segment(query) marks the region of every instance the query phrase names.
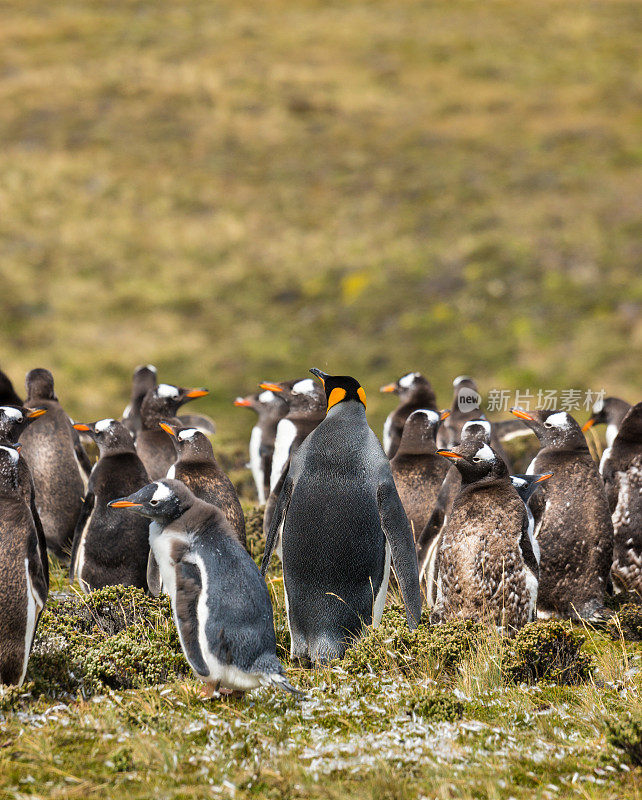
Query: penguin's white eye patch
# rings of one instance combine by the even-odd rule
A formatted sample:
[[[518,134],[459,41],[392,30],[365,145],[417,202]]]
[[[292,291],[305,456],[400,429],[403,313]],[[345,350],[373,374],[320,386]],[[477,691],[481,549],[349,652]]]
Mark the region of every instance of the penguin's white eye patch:
[[[196,433],[199,432],[195,429],[187,429],[179,432],[177,438],[181,441],[193,438]]]
[[[457,377],[453,380],[453,387],[457,387],[460,383],[464,381],[471,380],[470,376],[462,375]]]
[[[178,397],[179,393],[178,388],[172,385],[161,383],[156,389],[157,396],[161,398]]]
[[[163,484],[157,482],[156,486],[158,487],[154,493],[152,497],[150,502],[155,504],[162,500],[165,500],[171,497],[172,495],[171,489]]]
[[[412,413],[415,414],[422,414],[427,417],[427,419],[432,423],[437,423],[440,419],[440,414],[430,409],[419,409]]]
[[[495,458],[494,452],[488,445],[484,444],[476,453],[474,460],[481,461],[481,460],[488,461],[493,461]]]
[[[468,429],[473,426],[479,426],[485,429],[486,432],[489,436],[491,432],[491,423],[487,420],[477,419],[479,420],[470,420],[464,424],[462,429],[462,433]]]
[[[19,455],[18,451],[10,447],[0,446],[0,449],[6,451],[9,455],[13,464],[17,464],[19,459]]]
[[[263,403],[267,403],[272,402],[275,396],[273,392],[269,390],[266,390],[258,395],[258,400]]]
[[[592,411],[594,414],[598,414],[603,410],[604,406],[604,402],[603,398],[599,398],[595,403],[593,406]]]
[[[314,392],[315,388],[315,384],[313,379],[305,379],[300,381],[293,385],[292,390],[292,394],[310,394]]]
[[[155,374],[157,373],[157,369],[154,365],[150,364],[147,364],[146,367],[149,371]]]
[[[22,412],[17,409],[13,407],[7,406],[2,406],[0,409],[7,417],[16,421],[21,422],[23,421],[23,417]]]
[[[568,420],[566,412],[557,412],[557,413],[550,415],[547,419],[544,424],[545,427],[556,427],[560,428],[567,427],[568,423]]]
[[[111,418],[108,418],[97,421],[94,426],[95,431],[101,433],[105,431],[110,428],[112,424],[115,420]]]
[[[526,485],[526,481],[523,479],[512,476],[511,479],[513,486],[518,487],[523,487]]]
[[[398,380],[398,385],[403,388],[408,388],[414,383],[415,379],[418,375],[418,373],[409,373],[405,375]]]

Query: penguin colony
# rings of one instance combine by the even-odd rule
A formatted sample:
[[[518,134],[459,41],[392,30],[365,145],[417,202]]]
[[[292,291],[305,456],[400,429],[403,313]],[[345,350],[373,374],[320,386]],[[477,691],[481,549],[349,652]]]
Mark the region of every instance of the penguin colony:
[[[408,627],[416,628],[425,605],[432,625],[455,619],[473,619],[494,625],[509,635],[536,618],[555,617],[599,621],[608,616],[604,598],[615,591],[642,592],[642,407],[613,397],[598,401],[583,428],[567,411],[511,409],[514,419],[492,422],[466,401],[478,391],[472,377],[455,378],[452,407],[440,410],[429,379],[414,371],[380,388],[400,401],[385,421],[382,446],[366,420],[366,392],[355,378],[310,369],[315,378],[260,382],[258,391],[233,402],[258,414],[249,442],[249,466],[264,515],[266,545],[260,572],[246,549],[244,514],[233,484],[219,465],[209,438],[216,426],[205,414],[178,414],[184,404],[209,392],[158,382],[155,366],[145,364],[134,371],[130,403],[120,417],[79,424],[68,417],[55,394],[53,375],[44,368],[27,373],[24,403],[6,375],[0,376],[0,684],[22,684],[40,615],[48,597],[50,556],[66,565],[84,593],[117,583],[168,594],[182,649],[206,696],[244,692],[263,685],[295,693],[277,656],[272,607],[264,576],[275,552],[281,561],[292,658],[304,665],[322,665],[343,656],[364,629],[381,621],[392,571],[405,606]],[[515,474],[501,442],[532,431],[540,446],[525,474]],[[605,423],[607,447],[597,468],[583,434]],[[97,447],[98,459],[92,464],[83,443]]]

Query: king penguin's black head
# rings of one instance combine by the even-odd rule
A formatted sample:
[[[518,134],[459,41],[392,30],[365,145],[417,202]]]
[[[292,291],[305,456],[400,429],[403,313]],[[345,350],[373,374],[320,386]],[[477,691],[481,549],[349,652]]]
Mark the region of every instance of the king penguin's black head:
[[[316,368],[311,368],[309,371],[321,380],[325,389],[328,411],[334,406],[341,402],[354,401],[361,403],[366,408],[366,397],[365,392],[357,380],[350,376],[332,376]]]

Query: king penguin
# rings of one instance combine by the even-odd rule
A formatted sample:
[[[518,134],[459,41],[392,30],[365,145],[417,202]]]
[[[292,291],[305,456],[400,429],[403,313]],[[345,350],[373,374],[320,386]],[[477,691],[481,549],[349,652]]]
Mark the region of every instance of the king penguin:
[[[268,590],[253,560],[241,545],[222,511],[216,507],[196,498],[181,481],[167,479],[150,484],[132,495],[110,503],[112,508],[127,510],[150,520],[150,546],[159,565],[164,587],[169,595],[174,619],[183,651],[196,676],[206,684],[206,693],[244,691],[260,686],[273,686],[289,692],[297,692],[286,680],[283,667],[277,657],[272,608]]]
[[[132,379],[132,385],[130,402],[122,413],[122,423],[135,440],[142,427],[141,408],[143,400],[148,391],[152,391],[156,388],[157,382],[157,370],[155,366],[151,364],[140,365],[135,368]]]
[[[91,465],[69,418],[60,405],[54,392],[53,375],[47,369],[33,369],[26,376],[27,399],[26,406],[32,409],[43,409],[47,411],[37,425],[28,426],[20,436],[24,456],[31,470],[36,492],[36,503],[42,524],[49,551],[63,562],[67,562],[75,528],[81,510],[87,478],[91,469]]]
[[[83,505],[75,530],[69,575],[71,582],[76,576],[82,590],[86,593],[108,586],[119,584],[147,589],[146,576],[149,552],[148,524],[139,517],[124,518],[109,507],[109,502],[139,489],[149,483],[148,475],[135,449],[134,442],[128,430],[118,420],[107,418],[91,424],[75,423],[76,430],[86,433],[94,440],[99,450],[99,459],[93,467]]]
[[[602,459],[600,469],[604,482],[614,529],[614,549],[611,573],[615,587],[619,590],[634,591],[642,597],[642,402],[630,408],[618,427],[618,432]]]
[[[25,500],[19,482],[18,470],[19,454],[14,448],[0,446],[0,684],[23,685],[29,657],[39,617],[47,599],[48,589],[48,577],[45,573],[39,548],[38,537],[31,512]]]
[[[216,460],[211,443],[206,436],[196,429],[179,427],[164,422],[160,425],[173,439],[176,450],[177,459],[168,471],[166,478],[181,480],[197,498],[216,506],[223,512],[241,545],[246,546],[245,518],[235,488]]]
[[[407,613],[408,626],[415,628],[419,622],[421,606],[416,555],[412,533],[392,476],[389,461],[366,420],[365,391],[353,377],[331,376],[317,369],[312,371],[324,384],[327,406],[326,417],[305,440],[293,455],[273,515],[262,565],[264,576],[277,540],[281,534],[284,586],[292,657],[322,665],[334,658],[340,658],[361,633],[364,625],[378,625],[383,612],[389,576],[391,553]]]
[[[508,631],[515,631],[535,618],[539,569],[528,531],[528,518],[523,501],[512,485],[505,463],[489,445],[471,440],[454,449],[437,451],[454,463],[461,475],[461,486],[442,534],[437,560],[437,599],[429,620],[435,624],[456,619],[470,619],[493,623]]]
[[[604,614],[604,597],[610,582],[609,576],[613,555],[613,528],[604,487],[579,425],[571,415],[564,411],[544,410],[529,412],[514,407],[511,412],[532,429],[539,439],[541,449],[527,470],[527,474],[554,474],[528,502],[535,520],[535,536],[541,549],[541,564],[538,605],[538,616],[546,618],[552,616],[600,620]]]
[[[234,406],[250,408],[258,414],[258,420],[251,433],[249,447],[250,467],[257,491],[259,505],[265,505],[270,491],[270,479],[277,427],[280,421],[287,415],[289,408],[287,401],[282,392],[278,393],[270,390],[264,390],[260,393],[244,397],[237,397],[234,402]]]
[[[438,411],[437,400],[431,384],[420,372],[410,372],[399,378],[396,382],[387,384],[380,388],[380,392],[397,394],[400,403],[388,416],[384,424],[383,433],[383,447],[386,454],[391,460],[396,453],[400,443],[404,426],[410,414],[419,409]]]
[[[36,502],[35,488],[30,469],[24,457],[21,453],[17,467],[19,485],[25,502],[31,511],[38,540],[38,547],[47,586],[49,582],[49,568],[46,541]],[[24,407],[0,406],[0,444],[7,446],[14,447],[25,428],[46,413],[46,409],[29,409]],[[19,445],[15,448],[20,452],[23,446]]]
[[[164,477],[175,460],[175,450],[172,437],[159,426],[165,420],[180,427],[181,422],[176,416],[178,410],[185,402],[205,396],[209,393],[207,389],[190,389],[162,383],[147,392],[141,404],[141,413],[142,427],[136,439],[136,450],[152,481]]]

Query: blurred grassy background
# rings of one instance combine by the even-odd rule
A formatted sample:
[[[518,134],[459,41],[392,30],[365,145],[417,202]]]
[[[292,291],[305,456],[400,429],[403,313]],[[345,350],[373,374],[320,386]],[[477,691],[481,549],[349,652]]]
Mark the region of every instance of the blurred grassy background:
[[[642,307],[642,74],[639,68],[642,8],[638,0],[380,1],[370,2],[108,0],[11,0],[0,5],[0,311],[3,321],[1,363],[17,384],[32,365],[52,368],[61,400],[77,419],[117,414],[126,403],[132,366],[151,360],[165,380],[211,387],[212,397],[193,406],[215,415],[224,442],[249,430],[252,416],[230,406],[233,396],[253,390],[257,381],[302,375],[312,365],[357,376],[369,392],[371,419],[377,429],[392,403],[374,390],[410,369],[421,369],[433,380],[447,405],[453,375],[475,374],[482,387],[602,388],[635,401],[641,395]]]

